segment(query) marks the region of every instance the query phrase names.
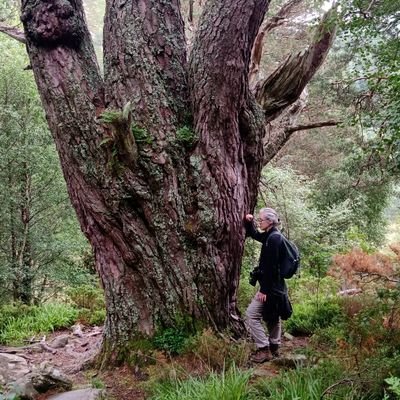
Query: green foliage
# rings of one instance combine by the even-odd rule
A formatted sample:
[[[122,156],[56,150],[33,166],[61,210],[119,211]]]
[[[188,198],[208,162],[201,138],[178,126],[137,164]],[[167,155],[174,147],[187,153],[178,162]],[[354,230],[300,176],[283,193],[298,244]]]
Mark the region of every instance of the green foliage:
[[[249,387],[250,371],[242,371],[234,366],[227,371],[223,370],[222,374],[212,373],[206,378],[196,378],[190,377],[186,380],[176,380],[160,383],[153,387],[153,395],[149,398],[152,400],[226,400],[244,400],[249,399]]]
[[[342,312],[339,304],[332,299],[325,299],[319,303],[312,303],[310,302],[297,304],[293,304],[293,315],[289,320],[285,322],[285,326],[288,331],[294,334],[304,334],[308,335],[314,333],[316,330],[338,324],[341,319]]]
[[[85,284],[87,285],[82,285],[68,288],[66,292],[76,308],[79,310],[78,318],[82,323],[92,325],[102,325],[106,317],[106,312],[104,298],[104,294],[100,287],[96,284],[91,285]]]
[[[285,321],[285,328],[290,332],[296,334],[303,334],[310,335],[330,327],[337,327],[340,332],[343,318],[343,313],[340,301],[337,295],[338,285],[331,277],[324,277],[311,275],[308,273],[303,273],[301,277],[293,280],[289,281],[289,293],[293,307],[293,316],[287,321]]]
[[[66,293],[70,298],[76,307],[81,308],[89,309],[91,311],[98,309],[104,309],[105,306],[104,301],[104,293],[98,285],[86,285],[88,284],[69,288]]]
[[[156,348],[163,350],[173,355],[176,355],[181,353],[185,350],[188,345],[191,335],[183,328],[167,328],[158,332],[157,332],[153,339],[153,342]]]
[[[187,126],[184,126],[176,130],[176,138],[177,142],[182,144],[186,146],[190,146],[193,145],[196,139],[195,134],[191,128]]]
[[[363,154],[368,161],[368,168],[379,168],[383,179],[392,174],[398,174],[399,170],[400,150],[399,144],[400,132],[400,103],[398,97],[400,86],[400,64],[398,55],[400,48],[400,42],[398,32],[399,17],[398,12],[400,5],[398,0],[386,0],[374,2],[346,0],[342,5],[341,38],[347,47],[352,48],[352,56],[346,72],[344,84],[354,104],[354,121],[359,125],[364,139]]]
[[[149,134],[147,130],[135,124],[131,124],[131,131],[137,143],[142,143],[147,144],[149,145],[153,143],[153,139]]]
[[[393,377],[390,377],[385,379],[385,383],[388,384],[388,390],[393,393],[396,397],[396,399],[400,399],[400,378],[391,376]]]
[[[11,300],[18,300],[28,303],[38,303],[59,294],[61,286],[74,280],[88,281],[88,274],[80,269],[80,256],[85,251],[87,244],[78,226],[75,213],[70,205],[55,146],[48,129],[32,72],[25,69],[29,62],[25,48],[13,40],[1,34],[0,39],[0,52],[3,58],[0,68],[0,150],[2,154],[0,164],[0,303],[6,303]]]
[[[115,110],[106,110],[101,114],[99,118],[102,123],[110,124],[114,124],[120,121],[122,121],[121,120],[123,116],[122,112]]]
[[[99,378],[97,377],[93,377],[91,380],[91,384],[93,388],[98,389],[105,389],[106,387],[105,383]]]
[[[252,398],[257,399],[290,400],[318,400],[322,399],[329,387],[332,386],[329,392],[332,397],[345,400],[356,400],[360,399],[360,392],[356,385],[354,385],[354,381],[348,378],[340,363],[330,361],[321,363],[313,367],[305,368],[299,368],[282,373],[276,378],[264,380],[257,384],[257,394]]]
[[[250,352],[250,346],[245,342],[240,342],[234,343],[227,337],[223,335],[217,335],[209,329],[207,329],[194,337],[191,343],[191,352],[199,359],[202,364],[206,366],[207,370],[220,371],[225,367],[229,368],[232,366],[242,367],[247,364]]]
[[[77,311],[73,308],[65,304],[55,303],[51,303],[39,307],[35,306],[15,305],[3,306],[0,310],[0,343],[5,344],[21,344],[23,340],[38,335],[53,332],[57,329],[68,327],[72,325],[75,321],[77,316]]]

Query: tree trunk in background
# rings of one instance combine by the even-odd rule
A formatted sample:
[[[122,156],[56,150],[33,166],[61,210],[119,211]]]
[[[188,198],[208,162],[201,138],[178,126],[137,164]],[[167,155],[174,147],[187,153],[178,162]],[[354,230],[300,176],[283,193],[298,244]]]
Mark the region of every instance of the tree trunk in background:
[[[31,217],[32,195],[31,177],[28,166],[26,162],[22,162],[21,177],[20,209],[21,239],[18,261],[18,270],[19,268],[21,278],[19,282],[20,288],[19,300],[23,303],[28,305],[32,303],[33,295],[33,287],[32,289],[34,275],[32,270],[33,264],[31,250],[31,244],[30,231]]]
[[[52,1],[22,0],[22,16],[31,63],[60,158],[70,197],[83,230],[93,246],[97,269],[105,290],[107,310],[103,347],[103,360],[107,362],[119,357],[141,337],[149,337],[164,326],[173,326],[181,321],[204,324],[222,330],[237,321],[236,297],[244,239],[243,216],[255,207],[263,154],[264,117],[248,88],[248,70],[252,46],[268,6],[268,0],[209,1],[205,6],[188,66],[184,28],[178,0],[107,1],[104,34],[104,81],[100,75],[80,0],[58,0]]]

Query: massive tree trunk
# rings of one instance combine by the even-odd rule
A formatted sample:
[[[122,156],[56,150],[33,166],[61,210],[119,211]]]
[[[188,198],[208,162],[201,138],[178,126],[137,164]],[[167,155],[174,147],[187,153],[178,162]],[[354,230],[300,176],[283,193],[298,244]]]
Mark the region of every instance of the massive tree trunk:
[[[223,330],[236,319],[236,297],[244,239],[243,215],[255,207],[259,177],[263,160],[264,115],[249,90],[248,77],[251,49],[268,5],[268,0],[208,0],[201,18],[190,61],[187,61],[183,21],[178,0],[162,2],[158,0],[107,0],[104,35],[104,80],[100,75],[80,0],[22,0],[22,17],[30,60],[59,154],[70,197],[75,208],[82,228],[93,247],[97,269],[105,290],[107,310],[103,352],[106,359],[119,356],[139,338],[151,336],[159,329],[180,321],[196,321]]]

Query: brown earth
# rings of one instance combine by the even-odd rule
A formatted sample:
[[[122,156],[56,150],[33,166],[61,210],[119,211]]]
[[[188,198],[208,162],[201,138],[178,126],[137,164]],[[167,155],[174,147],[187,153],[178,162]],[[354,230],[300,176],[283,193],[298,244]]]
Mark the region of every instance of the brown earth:
[[[34,365],[38,365],[45,362],[57,368],[72,380],[75,388],[90,386],[106,388],[108,400],[145,400],[148,396],[145,391],[150,381],[175,376],[202,376],[210,372],[210,367],[205,360],[194,353],[175,357],[168,356],[162,352],[154,352],[154,364],[145,368],[122,366],[99,372],[93,369],[87,368],[89,361],[93,360],[101,345],[102,329],[97,327],[82,327],[80,336],[76,336],[67,330],[55,332],[46,338],[46,342],[49,346],[55,338],[67,334],[69,339],[67,346],[52,351],[50,349],[40,352],[35,351],[36,344],[32,347],[27,346],[16,354],[25,357],[28,362]],[[255,369],[252,381],[262,378],[274,377],[279,374],[281,367],[273,362],[257,365],[249,363],[244,366]],[[281,354],[286,357],[305,348],[309,342],[307,337],[295,337],[291,340],[284,339],[281,348]],[[56,392],[50,391],[40,396],[38,400],[45,400]]]

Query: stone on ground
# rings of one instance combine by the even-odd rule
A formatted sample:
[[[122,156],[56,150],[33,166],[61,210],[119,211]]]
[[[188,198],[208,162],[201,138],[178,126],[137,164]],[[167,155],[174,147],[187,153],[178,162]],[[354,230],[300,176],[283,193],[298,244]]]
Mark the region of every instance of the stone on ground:
[[[55,395],[49,397],[48,400],[99,400],[104,399],[104,391],[99,389],[79,389],[81,390],[77,390],[59,394]]]

